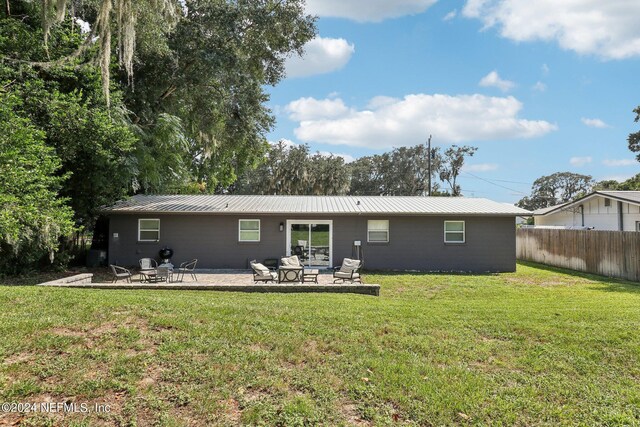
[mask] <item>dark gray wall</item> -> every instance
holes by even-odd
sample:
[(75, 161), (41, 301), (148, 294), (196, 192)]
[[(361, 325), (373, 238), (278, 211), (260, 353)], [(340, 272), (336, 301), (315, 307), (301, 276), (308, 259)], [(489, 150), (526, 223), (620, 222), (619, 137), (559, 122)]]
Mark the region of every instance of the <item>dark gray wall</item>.
[[(333, 219), (333, 265), (339, 265), (344, 257), (351, 257), (353, 240), (362, 241), (366, 269), (426, 270), (431, 271), (465, 271), (482, 272), (515, 271), (515, 217), (450, 216), (386, 216), (382, 217), (366, 216), (323, 216), (319, 215), (261, 216), (250, 215), (234, 216), (196, 215), (118, 215), (110, 216), (109, 262), (121, 265), (137, 265), (139, 259), (145, 257), (158, 258), (158, 250), (164, 246), (172, 247), (175, 252), (173, 259), (174, 265), (192, 258), (199, 258), (198, 268), (246, 268), (249, 259), (278, 258), (285, 255), (286, 230), (280, 233), (279, 225), (289, 219)], [(161, 219), (160, 242), (137, 242), (137, 227), (139, 218), (157, 218)], [(367, 243), (367, 223), (368, 219), (389, 219), (390, 242), (383, 244)], [(242, 219), (261, 219), (261, 241), (257, 243), (238, 242), (238, 220)], [(444, 220), (466, 220), (466, 244), (444, 244)], [(114, 239), (113, 233), (118, 233), (118, 239)]]

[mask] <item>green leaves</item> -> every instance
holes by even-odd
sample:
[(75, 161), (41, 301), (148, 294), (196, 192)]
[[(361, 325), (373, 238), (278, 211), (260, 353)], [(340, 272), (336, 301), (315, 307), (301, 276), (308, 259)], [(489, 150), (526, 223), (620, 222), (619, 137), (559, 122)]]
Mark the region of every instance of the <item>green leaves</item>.
[(44, 144), (44, 133), (36, 129), (28, 119), (19, 116), (15, 111), (20, 105), (20, 100), (16, 96), (0, 92), (0, 250), (3, 255), (0, 259), (0, 273), (12, 273), (20, 271), (49, 253), (51, 261), (58, 247), (58, 239), (73, 232), (72, 210), (65, 205), (66, 200), (58, 197), (58, 191), (66, 177), (54, 174), (60, 169), (61, 162), (55, 155), (54, 150)]
[[(640, 163), (640, 132), (637, 132), (629, 134), (628, 139), (628, 146), (629, 150), (637, 154), (636, 158)], [(640, 105), (632, 111), (636, 114), (635, 121), (636, 123), (640, 121)]]
[(593, 187), (594, 183), (591, 176), (578, 174), (569, 172), (558, 172), (547, 176), (543, 176), (535, 180), (532, 187), (531, 197), (525, 197), (518, 202), (517, 206), (530, 210), (534, 210), (551, 206), (570, 201), (591, 191)]

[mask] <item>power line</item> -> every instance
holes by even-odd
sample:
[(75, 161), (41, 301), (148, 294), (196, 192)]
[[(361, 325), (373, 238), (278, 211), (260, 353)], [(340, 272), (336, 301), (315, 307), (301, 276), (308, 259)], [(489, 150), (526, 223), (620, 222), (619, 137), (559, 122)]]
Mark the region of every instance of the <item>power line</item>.
[(528, 194), (518, 190), (498, 184), (489, 180), (480, 177), (471, 173), (464, 171), (460, 171), (463, 173), (471, 176), (475, 178), (486, 182), (492, 185), (505, 189), (512, 191), (516, 193), (521, 194), (526, 196)]
[(532, 183), (523, 182), (515, 181), (505, 180), (497, 179), (493, 179), (493, 181), (503, 182), (510, 183), (520, 184), (527, 185), (532, 185)]

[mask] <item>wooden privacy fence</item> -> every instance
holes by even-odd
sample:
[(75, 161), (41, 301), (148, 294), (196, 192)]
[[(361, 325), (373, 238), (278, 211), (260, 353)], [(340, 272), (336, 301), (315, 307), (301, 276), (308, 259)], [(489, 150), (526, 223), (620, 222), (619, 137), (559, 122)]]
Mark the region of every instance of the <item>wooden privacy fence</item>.
[(521, 228), (516, 231), (516, 250), (518, 259), (612, 277), (617, 277), (640, 282), (640, 232), (549, 229)]

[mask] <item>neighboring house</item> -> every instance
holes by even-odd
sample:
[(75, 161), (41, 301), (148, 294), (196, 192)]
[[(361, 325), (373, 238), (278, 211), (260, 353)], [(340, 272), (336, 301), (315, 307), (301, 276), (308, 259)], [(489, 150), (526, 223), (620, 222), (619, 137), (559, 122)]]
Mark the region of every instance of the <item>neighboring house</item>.
[(107, 208), (103, 212), (109, 219), (109, 264), (135, 265), (141, 257), (158, 257), (158, 250), (167, 245), (174, 250), (174, 263), (198, 257), (198, 268), (247, 268), (249, 260), (274, 258), (299, 253), (307, 265), (327, 268), (341, 263), (343, 258), (359, 253), (363, 255), (366, 268), (379, 269), (494, 272), (515, 270), (515, 217), (531, 213), (517, 207), (484, 199), (445, 197), (301, 196), (183, 195), (148, 196), (138, 195)]
[(571, 202), (537, 210), (533, 212), (535, 226), (552, 226), (566, 228), (592, 228), (598, 230), (640, 231), (640, 191), (596, 191), (590, 194)]

